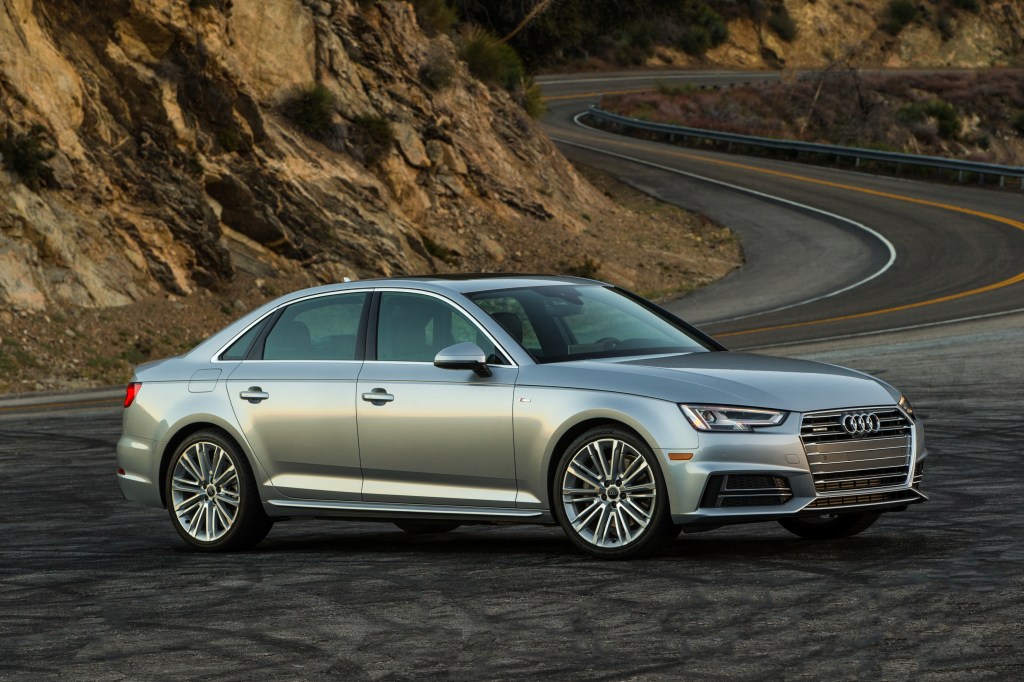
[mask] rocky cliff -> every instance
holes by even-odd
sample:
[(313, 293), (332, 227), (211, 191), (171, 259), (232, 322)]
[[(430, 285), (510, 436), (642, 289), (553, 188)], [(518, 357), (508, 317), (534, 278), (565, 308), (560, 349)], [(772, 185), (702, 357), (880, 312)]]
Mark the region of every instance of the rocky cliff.
[[(565, 254), (555, 247), (587, 232), (579, 206), (596, 215), (617, 209), (578, 176), (505, 91), (491, 89), (469, 76), (448, 36), (427, 37), (407, 2), (328, 0), (4, 0), (0, 8), (0, 133), (5, 157), (0, 180), (0, 305), (23, 309), (124, 304), (154, 294), (187, 294), (198, 289), (216, 290), (241, 272), (256, 277), (305, 271), (312, 281), (450, 269), (495, 269), (508, 259), (524, 258), (532, 268), (552, 268)], [(284, 115), (287, 103), (316, 82), (330, 93), (329, 135), (309, 136)], [(386, 121), (382, 140), (367, 139), (359, 124)], [(522, 255), (537, 234), (536, 259)]]
[(663, 51), (651, 63), (710, 63), (723, 66), (747, 68), (819, 68), (837, 60), (855, 67), (880, 68), (917, 68), (1011, 66), (1024, 66), (1024, 3), (1019, 0), (978, 0), (974, 1), (932, 0), (913, 2), (914, 16), (900, 29), (889, 28), (891, 0), (781, 0), (793, 25), (794, 37), (791, 41), (784, 40), (764, 22), (745, 17), (728, 21), (729, 38), (723, 44), (708, 51), (703, 58), (695, 59), (677, 51)]

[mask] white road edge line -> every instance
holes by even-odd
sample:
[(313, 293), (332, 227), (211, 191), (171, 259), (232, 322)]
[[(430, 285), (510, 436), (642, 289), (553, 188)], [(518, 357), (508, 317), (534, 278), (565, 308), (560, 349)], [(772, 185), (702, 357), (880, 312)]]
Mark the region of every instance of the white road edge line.
[(965, 317), (893, 328), (826, 337), (814, 339), (748, 347), (743, 347), (742, 352), (764, 349), (805, 345), (870, 336), (909, 331), (925, 328), (948, 325), (978, 320), (1012, 315), (1024, 312), (1024, 307), (1011, 310), (996, 312)]
[[(747, 188), (674, 168), (552, 136), (553, 141), (596, 152), (712, 184), (724, 187), (812, 213), (822, 215), (837, 221), (846, 223), (864, 231), (881, 241), (889, 254), (887, 262), (877, 271), (859, 281), (826, 294), (770, 309), (727, 318), (700, 322), (701, 326), (735, 321), (790, 309), (818, 301), (844, 293), (866, 284), (887, 272), (896, 263), (896, 250), (893, 244), (877, 231), (863, 224), (843, 216), (804, 204)], [(586, 112), (575, 115), (572, 121), (581, 127), (597, 130), (586, 125), (579, 120)]]
[(707, 74), (696, 74), (684, 72), (668, 72), (658, 75), (603, 77), (597, 76), (590, 78), (547, 80), (542, 77), (535, 79), (539, 85), (555, 85), (578, 84), (600, 82), (663, 80), (685, 78), (689, 80), (699, 79), (744, 78), (757, 78), (767, 80), (773, 80), (778, 79), (778, 75), (770, 72), (746, 72)]

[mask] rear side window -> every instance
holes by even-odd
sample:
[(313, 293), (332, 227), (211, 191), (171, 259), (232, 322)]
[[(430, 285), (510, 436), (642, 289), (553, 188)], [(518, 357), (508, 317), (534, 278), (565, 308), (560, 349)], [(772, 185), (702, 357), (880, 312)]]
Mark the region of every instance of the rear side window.
[(221, 354), (220, 359), (227, 361), (240, 361), (246, 358), (253, 343), (266, 325), (267, 320), (265, 319), (248, 330)]
[(363, 311), (368, 297), (366, 293), (353, 293), (324, 296), (292, 304), (285, 309), (265, 339), (263, 353), (263, 360), (358, 360), (358, 341)]

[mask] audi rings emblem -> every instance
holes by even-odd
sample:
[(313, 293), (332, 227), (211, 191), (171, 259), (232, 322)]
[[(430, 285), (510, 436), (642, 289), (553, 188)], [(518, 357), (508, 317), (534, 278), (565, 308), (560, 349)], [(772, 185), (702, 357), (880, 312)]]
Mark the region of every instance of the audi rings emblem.
[(841, 423), (846, 432), (854, 436), (863, 436), (880, 433), (881, 429), (881, 425), (879, 417), (874, 413), (851, 413), (843, 416)]

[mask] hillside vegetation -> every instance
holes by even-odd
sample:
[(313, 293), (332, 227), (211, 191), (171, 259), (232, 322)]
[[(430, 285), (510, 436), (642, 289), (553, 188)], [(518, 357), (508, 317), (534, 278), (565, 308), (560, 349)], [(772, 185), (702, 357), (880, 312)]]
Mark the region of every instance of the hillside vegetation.
[(788, 83), (762, 83), (717, 90), (663, 87), (648, 93), (606, 96), (601, 106), (618, 113), (643, 119), (735, 133), (974, 160), (1015, 166), (1024, 165), (1024, 70), (991, 70), (983, 71), (911, 74), (862, 74), (855, 71), (828, 72)]
[(1024, 4), (1016, 0), (740, 0), (569, 0), (508, 2), (504, 0), (451, 0), (459, 15), (504, 36), (513, 33), (531, 9), (544, 5), (543, 10), (509, 40), (530, 68), (599, 68), (611, 66), (712, 64), (728, 67), (820, 67), (837, 60), (860, 66), (961, 66), (1024, 65)]

